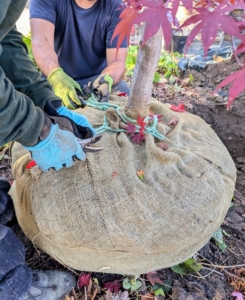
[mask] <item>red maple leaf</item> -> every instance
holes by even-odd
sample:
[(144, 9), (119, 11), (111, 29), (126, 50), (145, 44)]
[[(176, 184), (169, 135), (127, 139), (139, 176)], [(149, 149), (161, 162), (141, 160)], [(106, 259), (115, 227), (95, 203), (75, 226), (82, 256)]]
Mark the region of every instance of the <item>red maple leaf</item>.
[(134, 0), (125, 3), (128, 5), (122, 12), (119, 17), (121, 19), (119, 23), (117, 25), (114, 31), (111, 40), (112, 42), (114, 38), (118, 36), (117, 49), (118, 50), (126, 37), (128, 41), (130, 36), (130, 35), (133, 24), (138, 12), (142, 7), (141, 2), (136, 0)]
[(229, 108), (231, 105), (231, 104), (240, 93), (244, 90), (245, 86), (244, 75), (245, 77), (245, 68), (243, 68), (243, 69), (236, 72), (235, 72), (223, 80), (216, 88), (214, 92), (231, 83), (233, 83), (232, 84), (229, 90), (229, 95), (227, 107)]
[(146, 275), (147, 278), (154, 287), (155, 283), (164, 284), (162, 280), (160, 278), (157, 272), (155, 271), (151, 272), (150, 272), (146, 274)]
[(142, 118), (138, 115), (137, 121), (136, 121), (137, 123), (140, 127), (139, 131), (141, 135), (144, 135), (144, 132), (146, 128), (144, 127), (148, 124), (144, 121), (145, 119), (145, 117), (142, 117)]
[(150, 111), (149, 113), (149, 117), (152, 121), (154, 118), (154, 116), (157, 116), (158, 122), (161, 122), (162, 120), (162, 116), (160, 115), (153, 114), (155, 113)]
[(118, 280), (114, 280), (113, 282), (109, 282), (105, 283), (104, 288), (106, 288), (111, 292), (113, 293), (114, 292), (118, 293), (121, 286), (121, 285)]
[(146, 22), (146, 26), (144, 34), (143, 44), (151, 37), (158, 32), (158, 31), (161, 27), (163, 34), (166, 45), (170, 45), (170, 43), (172, 36), (172, 27), (171, 23), (173, 23), (173, 19), (172, 15), (171, 10), (164, 5), (163, 1), (153, 1), (144, 0), (140, 1), (145, 8), (142, 13), (138, 13), (134, 21), (135, 24), (139, 24), (143, 22)]
[(133, 124), (129, 122), (127, 122), (127, 126), (126, 124), (125, 129), (127, 129), (127, 133), (126, 131), (127, 134), (132, 134), (130, 133), (134, 134), (136, 130), (136, 126)]
[[(172, 34), (172, 29), (171, 22), (178, 26), (176, 18), (173, 19), (171, 10), (164, 5), (163, 1), (159, 0), (155, 1), (143, 0), (133, 0), (129, 1), (126, 1), (127, 6), (119, 16), (121, 20), (116, 27), (113, 34), (112, 41), (117, 35), (118, 37), (117, 49), (119, 49), (122, 43), (125, 38), (129, 39), (129, 38), (133, 24), (141, 24), (142, 22), (146, 22), (146, 26), (143, 39), (143, 44), (161, 28), (165, 39), (166, 45), (169, 45), (171, 40)], [(141, 9), (144, 8), (143, 12)]]
[(180, 2), (182, 2), (183, 6), (189, 11), (191, 12), (192, 10), (192, 5), (193, 1), (191, 0), (173, 0), (172, 3), (172, 12), (173, 16), (175, 16), (180, 5)]
[(88, 287), (91, 277), (91, 274), (93, 273), (87, 273), (87, 274), (84, 272), (82, 272), (79, 277), (77, 282), (77, 286), (80, 288), (84, 287), (82, 286), (86, 286)]
[(185, 112), (186, 111), (185, 108), (184, 104), (180, 103), (179, 105), (175, 106), (176, 105), (171, 105), (171, 110), (179, 112)]
[(174, 118), (168, 122), (167, 125), (168, 126), (173, 124), (174, 125), (175, 125), (180, 121), (176, 118)]
[(127, 96), (126, 92), (122, 92), (117, 95), (120, 97), (127, 97)]
[(133, 137), (132, 135), (132, 141), (138, 143), (136, 144), (140, 144), (142, 140), (143, 142), (145, 139), (144, 134), (138, 133), (139, 134), (135, 134)]
[(232, 17), (226, 14), (229, 12), (241, 6), (244, 8), (245, 6), (244, 4), (228, 5), (229, 0), (226, 0), (215, 8), (212, 12), (207, 8), (194, 8), (199, 13), (192, 16), (187, 20), (183, 23), (182, 27), (189, 26), (189, 25), (197, 23), (194, 29), (190, 33), (186, 42), (186, 48), (185, 46), (186, 51), (194, 39), (196, 35), (201, 32), (201, 36), (204, 49), (204, 55), (206, 55), (209, 48), (214, 41), (219, 29), (220, 30), (223, 31), (232, 36), (238, 37), (242, 40), (242, 36), (240, 32), (239, 26), (240, 22), (238, 22)]

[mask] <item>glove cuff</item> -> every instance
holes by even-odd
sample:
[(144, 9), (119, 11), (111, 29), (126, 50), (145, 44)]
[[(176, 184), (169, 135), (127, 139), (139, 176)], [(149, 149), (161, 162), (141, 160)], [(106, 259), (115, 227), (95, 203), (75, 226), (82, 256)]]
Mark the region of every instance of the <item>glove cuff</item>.
[(111, 94), (111, 89), (113, 85), (113, 78), (108, 74), (104, 74), (104, 79), (107, 83), (108, 82), (109, 87), (110, 91)]
[(64, 73), (63, 69), (61, 68), (57, 68), (52, 71), (50, 73), (47, 78), (50, 83), (52, 84), (53, 80), (53, 79), (57, 73)]

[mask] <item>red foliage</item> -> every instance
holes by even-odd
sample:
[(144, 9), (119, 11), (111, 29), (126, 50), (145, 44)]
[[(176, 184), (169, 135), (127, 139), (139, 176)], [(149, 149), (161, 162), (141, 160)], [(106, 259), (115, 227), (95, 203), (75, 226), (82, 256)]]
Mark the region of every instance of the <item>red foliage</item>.
[(233, 10), (235, 5), (228, 6), (223, 3), (214, 8), (211, 12), (208, 8), (198, 8), (194, 9), (199, 13), (192, 16), (187, 20), (186, 20), (182, 26), (183, 28), (192, 24), (197, 24), (188, 37), (186, 44), (186, 50), (190, 45), (196, 36), (201, 32), (201, 36), (204, 49), (204, 54), (206, 55), (209, 48), (213, 43), (216, 37), (219, 30), (223, 31), (231, 35), (231, 36), (235, 36), (242, 39), (242, 36), (240, 32), (239, 23), (232, 17), (226, 14)]
[[(143, 44), (160, 29), (162, 30), (166, 44), (170, 44), (172, 33), (172, 24), (178, 27), (178, 22), (175, 17), (178, 8), (181, 2), (183, 6), (193, 14), (189, 19), (185, 21), (182, 27), (185, 27), (194, 24), (195, 26), (191, 31), (187, 40), (186, 49), (200, 32), (205, 56), (209, 48), (216, 38), (218, 31), (223, 31), (231, 36), (241, 38), (241, 43), (236, 52), (236, 54), (245, 52), (245, 34), (241, 35), (241, 31), (245, 29), (245, 22), (236, 21), (230, 14), (234, 10), (241, 9), (245, 9), (244, 0), (124, 0), (126, 8), (120, 15), (121, 19), (114, 32), (112, 39), (118, 36), (118, 43), (117, 47), (119, 48), (123, 40), (129, 37), (133, 24), (139, 24), (146, 23), (145, 31), (143, 39)], [(245, 88), (245, 83), (237, 77), (245, 75), (245, 71), (241, 70), (231, 75), (218, 86), (219, 88), (233, 82), (232, 86), (229, 92), (229, 106), (238, 94)], [(133, 139), (139, 142), (139, 137)]]
[(140, 144), (142, 140), (143, 142), (145, 139), (144, 134), (146, 127), (147, 123), (143, 120), (145, 120), (145, 117), (142, 117), (138, 116), (136, 123), (140, 128), (138, 133), (136, 133), (137, 128), (136, 125), (129, 122), (127, 122), (127, 126), (125, 126), (125, 129), (127, 129), (127, 134), (132, 134), (132, 141), (137, 143)]
[(132, 134), (130, 133), (134, 134), (136, 130), (136, 126), (133, 124), (129, 122), (127, 122), (127, 126), (125, 126), (125, 129), (127, 129), (127, 133), (126, 131), (127, 134)]
[[(126, 2), (128, 6), (124, 9), (120, 16), (120, 21), (115, 29), (114, 34), (113, 32), (112, 41), (118, 35), (118, 41), (117, 48), (120, 48), (121, 44), (125, 38), (129, 39), (130, 34), (133, 24), (140, 24), (143, 22), (147, 22), (147, 24), (144, 35), (143, 43), (156, 33), (160, 28), (162, 29), (165, 41), (168, 46), (171, 40), (172, 32), (172, 28), (171, 24), (173, 20), (171, 10), (164, 5), (163, 1), (159, 0), (158, 1), (152, 0), (132, 0)], [(143, 6), (144, 10), (142, 11)], [(185, 0), (190, 1), (192, 0)]]
[(113, 293), (114, 292), (119, 293), (119, 288), (120, 290), (121, 285), (118, 280), (114, 280), (113, 282), (109, 282), (105, 283), (104, 288), (108, 289), (109, 291)]
[(171, 106), (171, 110), (179, 112), (185, 112), (186, 111), (185, 108), (184, 104), (180, 103), (178, 106), (172, 105)]
[(147, 278), (150, 282), (154, 287), (155, 283), (162, 284), (164, 284), (162, 280), (160, 278), (157, 272), (155, 271), (151, 272), (150, 272), (146, 274)]
[(91, 277), (91, 274), (93, 273), (87, 273), (87, 274), (84, 272), (82, 272), (79, 277), (78, 280), (77, 285), (80, 289), (81, 288), (84, 286), (88, 287)]
[(240, 70), (234, 73), (233, 73), (225, 79), (219, 84), (215, 90), (216, 91), (221, 88), (231, 83), (233, 83), (232, 84), (229, 90), (229, 97), (227, 107), (229, 108), (234, 99), (245, 89), (245, 83), (244, 79), (245, 73), (245, 68), (244, 68)]

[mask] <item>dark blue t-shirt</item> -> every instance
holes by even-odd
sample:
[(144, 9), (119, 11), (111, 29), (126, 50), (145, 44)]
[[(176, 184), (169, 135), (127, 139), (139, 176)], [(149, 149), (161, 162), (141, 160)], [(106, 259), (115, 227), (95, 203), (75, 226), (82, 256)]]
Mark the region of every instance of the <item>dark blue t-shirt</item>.
[[(90, 9), (84, 9), (78, 6), (74, 0), (31, 0), (30, 4), (30, 18), (36, 18), (43, 19), (52, 23), (55, 25), (55, 50), (58, 56), (60, 66), (62, 67), (67, 74), (76, 80), (79, 80), (100, 74), (107, 64), (106, 57), (106, 48), (116, 48), (117, 39), (111, 40), (114, 30), (119, 21), (119, 16), (122, 10), (122, 0), (98, 0)], [(127, 47), (127, 43), (125, 40), (121, 47), (123, 48)]]

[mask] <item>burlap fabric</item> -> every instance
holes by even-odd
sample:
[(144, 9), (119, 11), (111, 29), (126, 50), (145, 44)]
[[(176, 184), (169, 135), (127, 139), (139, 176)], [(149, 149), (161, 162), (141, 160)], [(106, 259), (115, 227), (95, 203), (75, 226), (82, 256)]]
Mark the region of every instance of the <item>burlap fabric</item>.
[[(159, 132), (166, 135), (171, 141), (167, 150), (162, 150), (156, 145), (158, 141), (148, 134), (142, 145), (134, 144), (126, 133), (105, 132), (98, 146), (104, 146), (104, 151), (97, 153), (87, 153), (86, 161), (78, 162), (71, 168), (58, 171), (52, 170), (43, 174), (37, 167), (27, 170), (26, 165), (32, 158), (19, 144), (15, 143), (12, 149), (13, 169), (15, 181), (11, 191), (19, 224), (30, 240), (38, 247), (62, 263), (79, 270), (127, 274), (141, 274), (150, 271), (175, 265), (186, 260), (206, 244), (213, 234), (220, 226), (228, 209), (233, 195), (236, 177), (235, 166), (227, 150), (209, 125), (198, 117), (188, 113), (180, 113), (170, 110), (168, 106), (153, 100), (148, 109), (163, 116), (162, 121), (157, 127)], [(77, 112), (84, 114), (95, 127), (102, 125), (105, 112), (88, 107)], [(144, 181), (140, 180), (136, 173), (142, 169), (145, 173)], [(165, 125), (173, 118), (180, 119), (177, 125)], [(115, 116), (114, 125), (118, 123)]]

